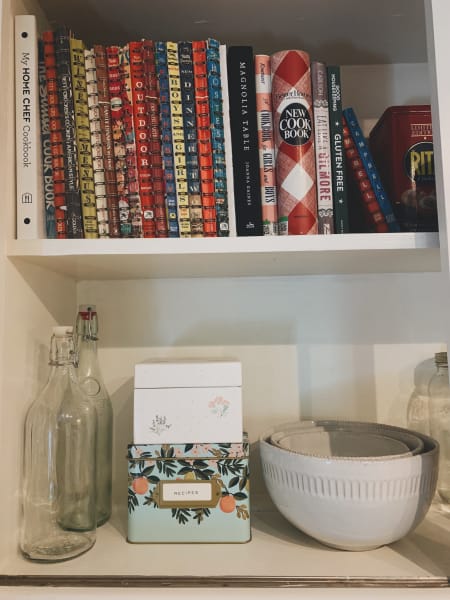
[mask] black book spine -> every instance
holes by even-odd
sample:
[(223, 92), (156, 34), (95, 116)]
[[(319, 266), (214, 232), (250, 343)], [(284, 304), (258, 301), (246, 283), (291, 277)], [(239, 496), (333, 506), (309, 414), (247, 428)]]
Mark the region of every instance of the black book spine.
[(327, 71), (328, 87), (330, 130), (330, 137), (331, 157), (334, 212), (335, 228), (335, 233), (341, 234), (349, 232), (350, 228), (349, 221), (348, 197), (345, 152), (343, 141), (342, 110), (342, 101), (340, 71), (339, 66), (328, 66)]
[(236, 218), (237, 236), (256, 236), (263, 235), (263, 229), (259, 171), (259, 162), (256, 109), (256, 89), (252, 46), (230, 46), (227, 55), (227, 63), (229, 94), (231, 136), (232, 143)]
[(61, 27), (55, 31), (55, 48), (59, 98), (62, 121), (63, 144), (64, 152), (65, 189), (67, 212), (66, 221), (68, 238), (83, 238), (83, 228), (79, 179), (78, 160), (75, 133), (75, 115), (73, 93), (72, 88), (69, 31), (66, 27)]

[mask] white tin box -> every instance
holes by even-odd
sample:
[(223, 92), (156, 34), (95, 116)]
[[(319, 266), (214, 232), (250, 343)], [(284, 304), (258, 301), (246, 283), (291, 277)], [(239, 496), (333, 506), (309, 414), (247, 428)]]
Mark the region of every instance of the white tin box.
[(220, 439), (235, 443), (242, 441), (243, 422), (242, 411), (242, 374), (241, 363), (237, 361), (185, 361), (164, 361), (140, 363), (135, 366), (134, 397), (134, 427), (133, 440), (134, 444), (160, 444), (213, 443)]

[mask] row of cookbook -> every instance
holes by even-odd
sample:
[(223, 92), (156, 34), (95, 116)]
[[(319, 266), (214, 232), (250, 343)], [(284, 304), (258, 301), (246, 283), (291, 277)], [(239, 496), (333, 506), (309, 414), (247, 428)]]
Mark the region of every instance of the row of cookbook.
[(225, 46), (213, 38), (198, 41), (166, 42), (149, 40), (131, 41), (122, 46), (95, 44), (89, 49), (64, 26), (38, 35), (34, 15), (16, 16), (16, 140), (17, 162), (17, 238), (22, 239), (50, 238), (187, 237), (211, 237), (348, 233), (355, 230), (350, 199), (352, 188), (362, 217), (357, 227), (378, 232), (401, 230), (353, 110), (342, 106), (340, 68), (312, 60), (307, 52), (289, 49), (270, 55), (254, 54), (251, 46)]

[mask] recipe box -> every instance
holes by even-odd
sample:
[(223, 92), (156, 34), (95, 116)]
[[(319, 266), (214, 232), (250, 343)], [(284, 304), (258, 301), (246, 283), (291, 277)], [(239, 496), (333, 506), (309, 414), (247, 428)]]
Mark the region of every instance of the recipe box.
[(187, 444), (153, 444), (128, 446), (128, 541), (132, 543), (161, 543), (165, 542), (188, 543), (198, 542), (213, 543), (242, 543), (250, 540), (249, 450), (248, 437), (241, 432), (241, 443)]
[(390, 200), (397, 219), (403, 231), (438, 231), (435, 179), (434, 154), (431, 109), (430, 105), (405, 105), (388, 107), (371, 132), (369, 138), (370, 149), (384, 187)]
[(222, 439), (233, 443), (242, 442), (243, 421), (242, 410), (242, 376), (241, 363), (237, 361), (185, 361), (148, 362), (135, 365), (133, 443), (138, 444), (159, 444), (212, 443)]

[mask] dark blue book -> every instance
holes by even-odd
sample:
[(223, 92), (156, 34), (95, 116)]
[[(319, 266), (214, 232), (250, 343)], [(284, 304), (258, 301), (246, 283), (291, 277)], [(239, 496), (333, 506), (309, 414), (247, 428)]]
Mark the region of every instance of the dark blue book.
[(375, 194), (379, 205), (388, 225), (390, 232), (400, 232), (400, 227), (396, 219), (390, 202), (382, 184), (376, 167), (364, 136), (353, 108), (347, 108), (342, 111), (345, 118), (357, 150)]

